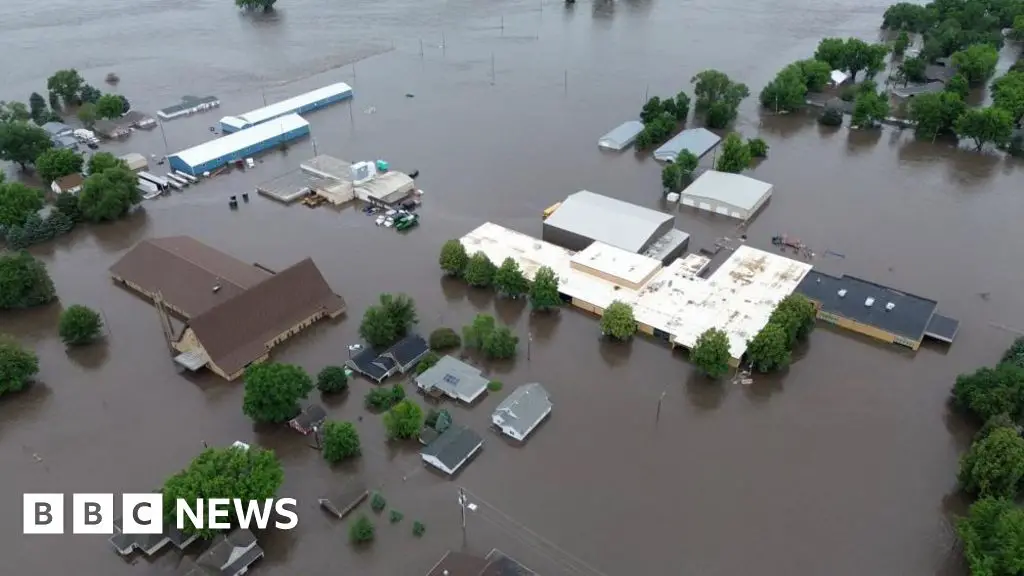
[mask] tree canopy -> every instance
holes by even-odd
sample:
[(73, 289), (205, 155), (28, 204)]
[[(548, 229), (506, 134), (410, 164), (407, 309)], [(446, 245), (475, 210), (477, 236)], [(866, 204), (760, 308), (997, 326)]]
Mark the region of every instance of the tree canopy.
[(72, 305), (62, 312), (59, 319), (58, 330), (60, 337), (65, 344), (71, 346), (85, 345), (93, 342), (100, 336), (103, 324), (99, 314), (93, 310), (83, 305)]
[(135, 173), (125, 168), (115, 167), (91, 174), (85, 179), (79, 197), (79, 208), (83, 217), (87, 220), (94, 222), (114, 221), (128, 214), (132, 207), (141, 201), (141, 196), (138, 190), (138, 178)]
[(924, 5), (905, 2), (890, 5), (884, 13), (882, 27), (886, 29), (923, 33), (930, 27), (934, 14)]
[(730, 133), (725, 139), (722, 145), (722, 150), (715, 167), (717, 170), (722, 172), (739, 173), (748, 168), (751, 160), (750, 148), (747, 145), (737, 133)]
[(429, 337), (429, 345), (432, 350), (439, 351), (460, 347), (462, 344), (461, 336), (452, 329), (447, 327), (443, 327), (433, 330)]
[(711, 328), (700, 335), (690, 353), (690, 360), (699, 370), (708, 376), (716, 379), (728, 373), (731, 356), (728, 337), (724, 331), (717, 329)]
[(905, 85), (910, 82), (924, 82), (926, 79), (926, 72), (927, 64), (922, 58), (916, 57), (910, 57), (903, 60), (898, 67), (898, 75)]
[(8, 393), (20, 391), (31, 382), (34, 376), (38, 373), (39, 367), (38, 358), (33, 352), (22, 347), (13, 339), (5, 335), (0, 334), (0, 397)]
[(19, 182), (0, 182), (0, 227), (21, 226), (28, 216), (37, 212), (43, 207), (43, 194), (39, 190), (31, 188)]
[(85, 82), (81, 75), (74, 69), (66, 69), (55, 72), (47, 81), (47, 87), (50, 92), (60, 97), (66, 105), (78, 104), (78, 96)]
[(746, 354), (753, 368), (760, 372), (768, 372), (784, 368), (790, 364), (791, 354), (789, 343), (789, 337), (786, 327), (776, 322), (769, 322), (748, 343)]
[(90, 175), (100, 173), (113, 168), (119, 168), (128, 169), (127, 163), (108, 152), (97, 152), (90, 157), (87, 166), (87, 171)]
[(958, 119), (955, 126), (957, 134), (962, 137), (969, 138), (975, 143), (976, 150), (980, 151), (986, 143), (993, 143), (999, 146), (1009, 143), (1014, 127), (1014, 122), (1011, 113), (1003, 109), (994, 107), (986, 108), (969, 108)]
[(253, 365), (246, 369), (244, 381), (243, 413), (256, 422), (267, 423), (279, 423), (288, 421), (300, 412), (299, 400), (306, 398), (313, 388), (313, 381), (303, 369), (295, 365), (275, 362), (266, 362)]
[[(183, 499), (191, 503), (194, 508), (198, 499), (220, 498), (250, 500), (262, 500), (274, 498), (283, 481), (284, 475), (282, 467), (273, 452), (254, 446), (248, 448), (234, 447), (224, 448), (208, 448), (192, 461), (187, 468), (167, 479), (163, 487), (165, 519), (173, 524), (175, 520), (175, 504), (177, 499)], [(186, 525), (183, 531), (187, 534), (196, 534), (203, 538), (211, 538), (216, 532), (208, 527), (209, 518), (204, 518), (204, 529), (197, 529), (185, 514)], [(229, 523), (238, 524), (234, 509), (230, 508)], [(203, 515), (207, 512), (204, 506)]]
[(56, 297), (54, 286), (43, 264), (27, 252), (0, 254), (0, 310), (28, 308), (52, 302)]
[(330, 463), (336, 463), (360, 455), (361, 451), (360, 438), (354, 425), (349, 422), (328, 421), (323, 427), (322, 456)]
[(117, 94), (104, 94), (96, 101), (95, 106), (96, 113), (100, 118), (113, 119), (121, 117), (123, 113), (123, 103)]
[(817, 60), (825, 62), (833, 69), (845, 70), (851, 75), (851, 81), (856, 82), (856, 78), (859, 72), (866, 71), (870, 77), (882, 69), (884, 60), (889, 48), (883, 44), (869, 44), (857, 38), (849, 38), (845, 40), (838, 38), (825, 38), (820, 41), (814, 57)]
[(817, 311), (813, 303), (802, 295), (793, 293), (782, 299), (773, 311), (768, 322), (777, 324), (784, 328), (788, 339), (788, 345), (791, 349), (796, 342), (805, 340), (813, 330), (816, 322)]
[(696, 111), (703, 114), (705, 124), (712, 128), (724, 128), (736, 118), (739, 105), (749, 94), (749, 88), (744, 84), (732, 81), (725, 73), (717, 70), (705, 70), (695, 75), (690, 81), (695, 85)]
[(495, 272), (493, 278), (493, 283), (496, 290), (501, 295), (512, 298), (517, 298), (526, 293), (529, 289), (529, 283), (523, 274), (517, 262), (512, 257), (507, 257), (499, 268)]
[(32, 118), (31, 110), (21, 102), (7, 102), (0, 99), (0, 122), (6, 123), (9, 122), (25, 122)]
[(781, 70), (772, 81), (763, 88), (759, 95), (759, 101), (764, 108), (776, 111), (794, 111), (804, 107), (808, 90), (803, 74), (798, 65), (794, 64)]
[(616, 300), (609, 304), (602, 315), (600, 324), (602, 333), (605, 336), (616, 340), (623, 341), (630, 339), (635, 333), (637, 328), (637, 324), (635, 320), (632, 306), (622, 301)]
[(980, 497), (991, 497), (1013, 499), (1017, 496), (1024, 474), (1024, 440), (1015, 428), (1001, 427), (990, 431), (987, 436), (975, 442), (967, 453), (961, 458), (958, 479), (964, 490)]
[(982, 84), (994, 73), (999, 56), (998, 49), (988, 44), (974, 44), (963, 50), (956, 52), (952, 55), (952, 64), (957, 67), (958, 73), (963, 75), (971, 86)]
[(470, 324), (463, 327), (463, 342), (466, 348), (480, 351), (489, 359), (507, 359), (515, 356), (519, 339), (507, 326), (497, 324), (493, 316), (486, 314), (478, 314)]
[(915, 128), (915, 136), (920, 139), (933, 140), (940, 135), (954, 132), (957, 121), (966, 109), (963, 99), (958, 95), (948, 91), (942, 92), (921, 94), (910, 100), (909, 111), (909, 118), (916, 123)]
[(1003, 362), (993, 368), (983, 367), (970, 374), (963, 374), (957, 377), (952, 393), (954, 405), (975, 415), (979, 420), (984, 421), (1004, 413), (1016, 418), (1024, 414), (1024, 369), (1008, 362)]
[(44, 152), (36, 159), (35, 164), (37, 170), (41, 178), (46, 182), (50, 182), (67, 175), (81, 172), (84, 161), (82, 156), (73, 150), (67, 149), (51, 149)]
[(36, 125), (20, 121), (0, 122), (0, 159), (18, 163), (23, 170), (28, 164), (33, 164), (40, 155), (53, 147), (49, 134)]
[(956, 526), (957, 533), (964, 545), (964, 554), (972, 575), (985, 576), (1017, 576), (1024, 571), (1024, 511), (1008, 499), (983, 498), (972, 505), (967, 516), (958, 520)]
[(461, 276), (465, 270), (468, 263), (469, 257), (462, 243), (456, 239), (450, 239), (443, 244), (439, 259), (439, 264), (442, 270), (448, 275), (456, 277)]
[(238, 7), (250, 10), (258, 10), (269, 11), (273, 9), (273, 7), (277, 0), (235, 0), (235, 3)]
[(83, 104), (96, 104), (102, 95), (102, 92), (98, 89), (88, 84), (83, 84), (79, 91), (79, 99)]
[(321, 392), (326, 394), (339, 393), (348, 389), (348, 378), (345, 369), (339, 366), (327, 366), (318, 373), (317, 380), (317, 389)]
[(34, 92), (30, 95), (29, 102), (29, 106), (31, 118), (37, 125), (45, 124), (48, 113), (46, 101), (40, 94)]
[(482, 251), (478, 251), (470, 257), (465, 269), (463, 277), (470, 286), (481, 288), (490, 287), (493, 281), (496, 269), (487, 256)]
[(423, 412), (419, 405), (407, 398), (393, 406), (383, 417), (383, 421), (388, 437), (392, 439), (407, 439), (417, 436), (423, 424)]
[(365, 311), (359, 330), (360, 336), (375, 348), (381, 348), (388, 347), (407, 335), (413, 326), (418, 320), (414, 301), (405, 294), (394, 295), (385, 293), (380, 295), (379, 304), (371, 306)]
[(851, 125), (860, 128), (875, 128), (889, 113), (889, 101), (887, 95), (870, 90), (866, 90), (858, 93), (855, 100), (854, 109), (851, 120)]
[(1010, 72), (992, 81), (991, 90), (993, 105), (1010, 113), (1015, 122), (1020, 122), (1024, 115), (1024, 72)]
[(557, 308), (561, 305), (562, 301), (558, 289), (558, 277), (550, 267), (542, 266), (537, 271), (534, 277), (534, 280), (530, 287), (529, 296), (531, 306), (534, 310), (541, 311), (545, 311)]

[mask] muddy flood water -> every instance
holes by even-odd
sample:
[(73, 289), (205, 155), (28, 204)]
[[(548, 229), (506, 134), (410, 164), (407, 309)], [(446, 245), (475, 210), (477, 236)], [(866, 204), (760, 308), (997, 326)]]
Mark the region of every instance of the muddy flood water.
[[(776, 185), (773, 199), (749, 227), (749, 244), (769, 250), (773, 233), (796, 234), (820, 254), (829, 249), (847, 256), (813, 261), (828, 272), (853, 274), (938, 300), (942, 312), (963, 322), (953, 347), (924, 346), (916, 354), (819, 327), (787, 373), (745, 385), (707, 383), (677, 354), (642, 337), (625, 346), (602, 343), (596, 319), (568, 308), (551, 320), (440, 278), (436, 259), (441, 244), (489, 220), (539, 237), (542, 210), (572, 192), (585, 188), (650, 207), (662, 207), (659, 166), (648, 157), (599, 153), (597, 137), (637, 113), (645, 95), (692, 92), (689, 77), (705, 68), (719, 68), (757, 91), (786, 63), (809, 56), (824, 35), (875, 38), (886, 2), (788, 0), (783, 2), (625, 0), (563, 3), (539, 0), (487, 2), (279, 0), (275, 15), (239, 14), (228, 0), (89, 2), (9, 0), (0, 4), (4, 84), (0, 98), (26, 100), (55, 68), (76, 67), (96, 87), (111, 70), (137, 109), (153, 112), (187, 94), (220, 96), (222, 109), (165, 123), (165, 134), (140, 132), (104, 150), (164, 154), (207, 140), (217, 119), (338, 80), (354, 86), (355, 100), (307, 115), (314, 137), (261, 157), (255, 169), (231, 173), (150, 203), (126, 222), (77, 230), (67, 238), (32, 249), (49, 267), (61, 304), (0, 317), (0, 328), (38, 351), (41, 383), (0, 403), (0, 460), (3, 464), (0, 553), (17, 574), (111, 576), (169, 573), (181, 559), (175, 553), (125, 563), (100, 536), (21, 536), (22, 492), (141, 492), (157, 487), (208, 444), (248, 441), (277, 451), (287, 474), (281, 495), (299, 498), (299, 528), (259, 536), (267, 556), (252, 569), (253, 575), (421, 575), (448, 549), (504, 550), (545, 576), (963, 574), (949, 520), (962, 509), (954, 487), (957, 460), (972, 432), (945, 405), (954, 375), (994, 361), (1024, 322), (1023, 265), (1021, 166), (1007, 158), (914, 141), (909, 133), (824, 130), (809, 116), (763, 117), (753, 96), (745, 102), (735, 129), (770, 143), (770, 157), (748, 174)], [(346, 398), (328, 404), (331, 417), (356, 421), (365, 454), (353, 464), (330, 469), (301, 436), (278, 427), (255, 427), (241, 412), (242, 383), (179, 376), (168, 357), (153, 307), (111, 283), (106, 268), (140, 239), (187, 233), (240, 258), (280, 269), (310, 255), (350, 307), (347, 317), (320, 325), (274, 351), (274, 358), (315, 371), (345, 361), (363, 311), (384, 291), (406, 292), (416, 300), (422, 333), (440, 326), (460, 327), (482, 310), (513, 324), (522, 341), (517, 361), (487, 366), (507, 386), (471, 409), (454, 408), (454, 418), (483, 432), (495, 405), (518, 383), (541, 381), (553, 394), (554, 414), (523, 447), (512, 447), (487, 430), (484, 451), (453, 481), (425, 470), (413, 445), (387, 445), (379, 418), (361, 408), (368, 381), (356, 378)], [(231, 212), (226, 201), (312, 156), (317, 151), (352, 160), (386, 158), (397, 170), (421, 170), (422, 224), (406, 236), (378, 227), (357, 209), (285, 207), (258, 196)], [(347, 525), (323, 516), (315, 502), (357, 476), (381, 490), (406, 519), (399, 525), (379, 520), (377, 542), (357, 552), (347, 544)], [(76, 302), (102, 310), (108, 329), (106, 342), (83, 351), (66, 352), (54, 329), (60, 308)], [(691, 251), (733, 231), (734, 222), (681, 210), (676, 225), (692, 234)], [(461, 485), (476, 505), (463, 534), (456, 492)], [(414, 518), (428, 526), (422, 539), (409, 533)]]

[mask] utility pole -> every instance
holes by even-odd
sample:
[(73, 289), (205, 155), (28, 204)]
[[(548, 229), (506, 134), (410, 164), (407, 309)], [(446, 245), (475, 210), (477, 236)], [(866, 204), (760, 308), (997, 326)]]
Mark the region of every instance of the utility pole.
[(265, 93), (265, 88), (261, 87), (261, 94), (263, 102), (263, 105), (266, 106), (267, 104)]
[(491, 58), (491, 84), (494, 85), (495, 83), (495, 59), (494, 54), (492, 51)]
[(663, 391), (660, 396), (657, 404), (656, 419), (656, 425), (660, 419), (660, 414), (663, 401), (668, 391)]
[(564, 72), (564, 77), (563, 81), (564, 91), (566, 95), (567, 93), (567, 88), (568, 76), (567, 69), (565, 69)]
[(420, 44), (420, 52), (421, 60), (424, 56), (423, 40), (421, 38), (419, 42)]
[(528, 333), (528, 342), (527, 357), (529, 363), (531, 357), (532, 341), (533, 340), (532, 335), (532, 331), (531, 331), (529, 332)]
[(464, 533), (466, 529), (466, 510), (467, 500), (464, 488), (459, 487), (459, 502), (461, 509), (461, 526)]
[(162, 121), (158, 121), (158, 125), (159, 125), (162, 138), (165, 148), (165, 157), (169, 155), (169, 148), (164, 130)]

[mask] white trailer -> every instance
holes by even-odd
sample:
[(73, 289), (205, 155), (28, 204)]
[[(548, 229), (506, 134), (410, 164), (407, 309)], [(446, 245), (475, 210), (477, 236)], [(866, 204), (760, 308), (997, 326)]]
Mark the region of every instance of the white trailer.
[(169, 182), (165, 179), (154, 175), (148, 172), (142, 171), (138, 172), (139, 180), (145, 180), (150, 182), (156, 185), (160, 190), (165, 189), (170, 186)]
[(153, 183), (145, 180), (139, 179), (138, 182), (138, 189), (144, 194), (155, 194), (160, 192), (160, 189)]
[(183, 178), (174, 174), (173, 172), (168, 172), (166, 175), (166, 179), (170, 182), (174, 183), (175, 182), (184, 186), (188, 186), (189, 182)]
[(178, 182), (172, 180), (168, 180), (168, 182), (169, 186), (179, 191), (183, 190), (184, 186)]
[(191, 175), (179, 170), (175, 170), (174, 174), (194, 184), (198, 182), (197, 178)]

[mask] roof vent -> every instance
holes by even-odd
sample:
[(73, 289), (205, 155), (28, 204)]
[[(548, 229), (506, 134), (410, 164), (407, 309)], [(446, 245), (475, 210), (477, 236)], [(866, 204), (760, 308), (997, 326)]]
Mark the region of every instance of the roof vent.
[(891, 302), (888, 302), (885, 307), (887, 311), (890, 311), (894, 309), (895, 308), (895, 304)]
[(872, 306), (875, 301), (875, 299), (871, 297), (868, 297), (865, 301), (864, 306), (868, 307)]
[(838, 292), (838, 296), (841, 298), (846, 296), (847, 290), (845, 289), (840, 289)]

